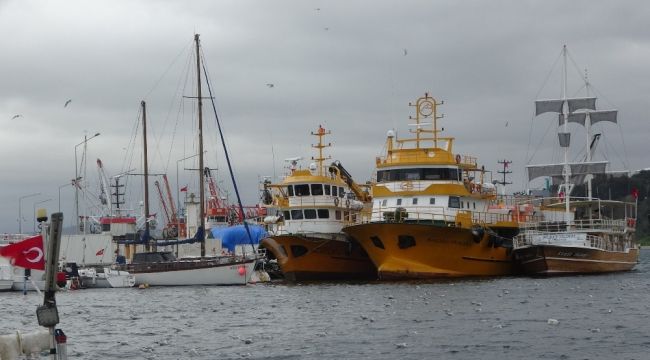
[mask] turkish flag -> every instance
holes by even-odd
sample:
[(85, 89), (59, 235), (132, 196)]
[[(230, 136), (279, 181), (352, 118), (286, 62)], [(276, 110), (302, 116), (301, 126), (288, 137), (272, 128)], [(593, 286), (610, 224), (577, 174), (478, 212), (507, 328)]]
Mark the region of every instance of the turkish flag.
[(96, 256), (103, 256), (104, 252), (104, 249), (100, 249), (100, 250), (96, 252)]
[(10, 259), (12, 265), (28, 269), (45, 270), (45, 263), (43, 247), (43, 239), (42, 235), (31, 237), (16, 243), (5, 246), (0, 248), (0, 256), (6, 257)]

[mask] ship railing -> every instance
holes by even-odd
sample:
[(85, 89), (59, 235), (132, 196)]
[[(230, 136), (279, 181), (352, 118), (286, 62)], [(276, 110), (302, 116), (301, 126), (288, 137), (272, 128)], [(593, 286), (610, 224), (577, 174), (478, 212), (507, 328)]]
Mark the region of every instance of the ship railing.
[(580, 238), (576, 238), (576, 232), (548, 232), (532, 230), (525, 230), (513, 238), (513, 245), (515, 249), (526, 246), (541, 245), (570, 246), (597, 249), (607, 251), (626, 252), (632, 249), (638, 249), (638, 244), (631, 239), (620, 236), (598, 236), (589, 234), (585, 234)]
[(563, 232), (568, 230), (575, 231), (581, 231), (585, 232), (590, 231), (608, 232), (615, 233), (621, 233), (625, 232), (629, 225), (629, 220), (623, 219), (579, 219), (581, 220), (565, 221), (525, 221), (520, 224), (520, 228), (527, 230), (534, 230), (546, 232)]
[(522, 214), (517, 217), (509, 213), (475, 211), (470, 209), (450, 208), (443, 206), (410, 206), (406, 207), (383, 207), (375, 208), (372, 212), (358, 216), (356, 223), (379, 222), (383, 221), (388, 222), (424, 222), (429, 223), (433, 222), (448, 223), (455, 223), (458, 213), (469, 213), (473, 223), (488, 224), (495, 224), (501, 222), (508, 222), (531, 221), (535, 218), (530, 215), (524, 215)]

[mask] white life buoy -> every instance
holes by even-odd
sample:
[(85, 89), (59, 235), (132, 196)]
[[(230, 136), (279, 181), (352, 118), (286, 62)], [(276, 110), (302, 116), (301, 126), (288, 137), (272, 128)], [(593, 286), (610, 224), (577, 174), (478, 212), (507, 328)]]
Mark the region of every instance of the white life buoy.
[(337, 206), (338, 206), (339, 202), (339, 201), (338, 197), (335, 197), (334, 200), (334, 205)]

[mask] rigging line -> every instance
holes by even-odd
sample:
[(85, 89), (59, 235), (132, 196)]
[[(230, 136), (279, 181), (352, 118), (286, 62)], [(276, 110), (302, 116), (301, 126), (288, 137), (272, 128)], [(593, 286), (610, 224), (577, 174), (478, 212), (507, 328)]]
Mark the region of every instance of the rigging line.
[(172, 61), (163, 74), (154, 84), (152, 88), (147, 92), (143, 99), (147, 99), (150, 94), (154, 91), (163, 79), (180, 57), (185, 52), (187, 48), (192, 46), (193, 42), (194, 41), (190, 41), (186, 46), (182, 48), (180, 52), (177, 55)]
[[(538, 99), (541, 93), (545, 87), (553, 73), (556, 67), (559, 60), (561, 59), (563, 51), (560, 51), (547, 74), (545, 79), (542, 84), (542, 85), (535, 96), (535, 99)], [(532, 156), (529, 157), (530, 153), (530, 149), (532, 141), (532, 137), (535, 115), (534, 110), (530, 120), (530, 125), (528, 137), (528, 142), (526, 154), (526, 162), (528, 165), (536, 153), (538, 149), (535, 150)], [(526, 172), (524, 172), (523, 179), (522, 183), (526, 183), (525, 179), (527, 178)]]
[[(172, 139), (171, 144), (169, 149), (168, 162), (167, 166), (165, 168), (165, 173), (169, 167), (169, 163), (171, 159), (172, 150), (174, 149), (174, 145), (178, 128), (179, 122), (182, 117), (182, 114), (184, 114), (184, 100), (182, 96), (178, 96), (179, 102), (178, 106), (178, 110), (176, 114), (176, 121), (175, 121), (172, 133)], [(189, 57), (188, 61), (186, 65), (185, 78), (182, 89), (176, 94), (184, 94), (187, 87), (188, 80), (190, 76), (190, 72), (189, 70), (191, 61), (191, 57)]]
[[(629, 170), (630, 166), (629, 161), (629, 155), (627, 150), (627, 146), (623, 135), (622, 128), (621, 120), (617, 120), (617, 125), (621, 139), (623, 148), (624, 158), (622, 161), (625, 167)], [(617, 108), (617, 106), (605, 96), (603, 94), (601, 91), (590, 83), (590, 88), (594, 90), (598, 97), (603, 99), (609, 105), (613, 108)]]
[(211, 84), (208, 77), (208, 73), (205, 66), (205, 62), (202, 62), (203, 70), (206, 77), (206, 84), (208, 89), (213, 110), (215, 117), (215, 119), (223, 147), (224, 152), (228, 166), (231, 178), (233, 185), (237, 198), (239, 209), (241, 213), (243, 218), (243, 222), (251, 245), (254, 246), (250, 230), (247, 222), (245, 218), (245, 213), (242, 204), (241, 199), (232, 168), (229, 155), (225, 143), (220, 121), (219, 120), (213, 95), (212, 90)]

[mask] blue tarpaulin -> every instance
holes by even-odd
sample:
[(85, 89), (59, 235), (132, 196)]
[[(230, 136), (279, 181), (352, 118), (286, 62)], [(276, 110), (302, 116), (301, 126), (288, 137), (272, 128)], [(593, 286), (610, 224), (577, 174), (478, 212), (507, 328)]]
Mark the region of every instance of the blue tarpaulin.
[[(227, 248), (230, 252), (234, 252), (235, 246), (238, 245), (250, 245), (251, 241), (249, 238), (244, 225), (237, 225), (233, 226), (209, 229), (215, 239), (221, 239), (223, 248)], [(258, 225), (248, 225), (253, 244), (258, 245), (261, 239), (265, 238), (268, 234), (262, 226)]]

